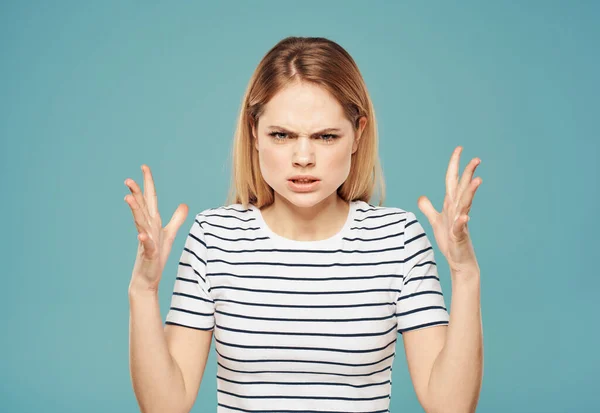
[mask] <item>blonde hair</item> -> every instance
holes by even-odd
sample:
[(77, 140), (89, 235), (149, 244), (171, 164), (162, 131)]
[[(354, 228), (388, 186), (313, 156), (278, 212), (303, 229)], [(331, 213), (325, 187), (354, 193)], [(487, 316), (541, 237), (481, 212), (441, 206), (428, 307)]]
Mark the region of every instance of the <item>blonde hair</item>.
[(261, 60), (251, 78), (243, 98), (233, 142), (232, 155), (232, 179), (227, 204), (240, 203), (247, 209), (249, 202), (259, 208), (274, 202), (274, 191), (266, 182), (261, 174), (257, 151), (254, 147), (252, 129), (257, 123), (264, 110), (265, 106), (277, 92), (294, 82), (307, 82), (321, 87), (328, 91), (341, 105), (347, 118), (357, 132), (361, 116), (366, 117), (367, 122), (360, 139), (357, 150), (352, 154), (351, 167), (347, 180), (337, 189), (338, 195), (346, 201), (363, 200), (369, 204), (375, 188), (379, 187), (379, 206), (383, 205), (385, 194), (385, 185), (378, 153), (378, 135), (374, 109), (361, 73), (350, 54), (338, 44), (328, 39), (319, 37), (287, 37), (276, 44)]

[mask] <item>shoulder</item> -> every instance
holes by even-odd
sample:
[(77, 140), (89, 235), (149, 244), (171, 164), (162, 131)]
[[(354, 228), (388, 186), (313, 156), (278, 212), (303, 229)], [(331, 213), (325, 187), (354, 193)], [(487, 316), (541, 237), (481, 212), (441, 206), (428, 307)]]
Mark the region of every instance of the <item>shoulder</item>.
[(404, 240), (423, 237), (425, 231), (419, 220), (414, 212), (398, 206), (376, 206), (362, 201), (358, 201), (356, 207), (355, 221), (370, 229), (377, 229), (386, 230), (397, 235), (401, 235)]
[(221, 205), (219, 206), (202, 210), (195, 215), (195, 221), (203, 227), (205, 228), (204, 224), (212, 225), (227, 224), (231, 225), (232, 223), (236, 222), (241, 224), (245, 222), (252, 222), (254, 219), (254, 212), (251, 205), (246, 209), (242, 204), (235, 204)]
[(357, 201), (356, 206), (356, 213), (358, 220), (371, 219), (389, 217), (389, 220), (392, 220), (400, 222), (405, 222), (406, 218), (409, 216), (414, 219), (414, 214), (411, 212), (400, 207), (394, 206), (378, 206), (362, 201)]
[(354, 218), (354, 224), (352, 228), (361, 232), (363, 236), (362, 238), (368, 241), (378, 241), (397, 245), (398, 242), (402, 243), (404, 239), (405, 228), (414, 218), (414, 214), (406, 209), (396, 206), (378, 206), (362, 201), (356, 203)]

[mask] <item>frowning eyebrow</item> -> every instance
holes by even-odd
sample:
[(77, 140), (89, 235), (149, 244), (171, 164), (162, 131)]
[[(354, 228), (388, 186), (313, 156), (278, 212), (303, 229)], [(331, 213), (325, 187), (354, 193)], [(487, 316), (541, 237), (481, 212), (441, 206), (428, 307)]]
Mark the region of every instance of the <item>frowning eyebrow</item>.
[[(313, 133), (313, 135), (331, 133), (341, 133), (342, 131), (341, 129), (337, 128), (327, 128)], [(290, 134), (295, 135), (296, 133), (285, 128), (280, 126), (275, 125), (271, 125), (267, 127), (270, 129), (276, 129), (284, 132)]]

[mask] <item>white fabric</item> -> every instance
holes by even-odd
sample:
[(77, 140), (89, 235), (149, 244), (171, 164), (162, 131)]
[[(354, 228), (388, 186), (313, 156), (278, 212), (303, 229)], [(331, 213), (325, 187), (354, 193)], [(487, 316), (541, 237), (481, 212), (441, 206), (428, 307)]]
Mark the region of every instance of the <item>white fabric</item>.
[(413, 213), (395, 207), (376, 207), (362, 201), (352, 201), (345, 226), (333, 238), (317, 241), (295, 241), (278, 236), (268, 228), (258, 208), (252, 205), (247, 210), (238, 203), (206, 210), (196, 215), (182, 252), (166, 323), (207, 330), (213, 328), (218, 365), (217, 376), (218, 412), (298, 411), (331, 412), (387, 412), (391, 395), (391, 375), (398, 333), (449, 322), (430, 241)]

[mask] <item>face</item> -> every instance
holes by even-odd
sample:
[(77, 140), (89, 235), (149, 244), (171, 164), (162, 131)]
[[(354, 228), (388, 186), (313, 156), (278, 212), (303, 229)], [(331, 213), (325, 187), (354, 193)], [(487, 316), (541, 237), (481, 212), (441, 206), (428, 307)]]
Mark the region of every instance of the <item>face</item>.
[[(255, 147), (259, 154), (259, 162), (263, 178), (275, 191), (275, 202), (286, 200), (298, 207), (310, 207), (337, 197), (337, 190), (346, 180), (350, 172), (351, 156), (358, 148), (358, 140), (366, 123), (366, 118), (361, 118), (359, 130), (355, 132), (352, 124), (345, 116), (339, 102), (325, 90), (317, 86), (306, 83), (296, 83), (282, 90), (268, 102), (263, 113), (253, 131)], [(296, 175), (308, 175), (317, 182), (306, 185), (290, 180)]]

